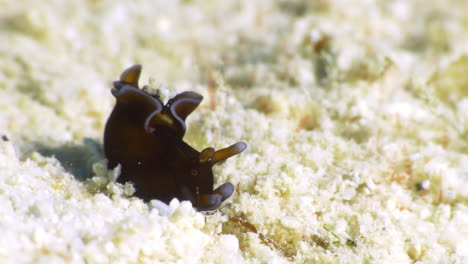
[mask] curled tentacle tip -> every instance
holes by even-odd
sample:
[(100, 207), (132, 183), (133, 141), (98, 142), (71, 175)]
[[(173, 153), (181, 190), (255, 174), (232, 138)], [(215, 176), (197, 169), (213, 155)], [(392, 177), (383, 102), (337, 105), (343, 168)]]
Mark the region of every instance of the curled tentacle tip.
[(231, 196), (234, 191), (234, 186), (232, 183), (228, 182), (226, 183), (225, 183), (220, 186), (215, 190), (214, 191), (215, 194), (218, 194), (222, 196), (222, 201), (223, 201), (227, 199)]
[(121, 74), (120, 78), (120, 82), (124, 83), (125, 84), (129, 84), (135, 87), (138, 87), (138, 83), (142, 68), (142, 66), (138, 64), (136, 65), (134, 65), (127, 69)]
[(242, 152), (247, 148), (247, 144), (244, 142), (240, 141), (233, 145), (228, 148), (232, 148), (233, 151), (238, 152), (235, 154), (238, 154)]
[(186, 127), (185, 120), (190, 113), (192, 113), (201, 102), (203, 98), (202, 96), (194, 92), (188, 91), (190, 92), (184, 92), (177, 95), (173, 98), (169, 100), (167, 104), (169, 108), (171, 117), (177, 124), (173, 124), (179, 127), (177, 132), (182, 138), (185, 133)]

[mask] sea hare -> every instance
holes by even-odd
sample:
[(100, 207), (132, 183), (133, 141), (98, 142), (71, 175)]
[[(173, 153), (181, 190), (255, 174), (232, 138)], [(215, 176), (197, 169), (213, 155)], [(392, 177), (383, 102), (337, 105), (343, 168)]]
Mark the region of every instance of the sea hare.
[(233, 184), (226, 182), (213, 191), (213, 179), (212, 166), (244, 151), (247, 146), (244, 142), (239, 142), (226, 148), (215, 151), (211, 146), (199, 152), (183, 141), (186, 128), (185, 119), (202, 101), (203, 97), (197, 93), (189, 91), (178, 94), (163, 105), (158, 95), (152, 95), (139, 88), (138, 83), (142, 67), (136, 64), (121, 73), (120, 80), (113, 83), (114, 87), (111, 91), (116, 100), (116, 104), (106, 123), (104, 135), (104, 150), (110, 170), (121, 164), (121, 173), (117, 181), (121, 183), (132, 182), (136, 190), (135, 195), (147, 201), (155, 199), (168, 203), (174, 198), (191, 201), (192, 205), (201, 211), (214, 210), (220, 206), (222, 202), (231, 196), (234, 190)]

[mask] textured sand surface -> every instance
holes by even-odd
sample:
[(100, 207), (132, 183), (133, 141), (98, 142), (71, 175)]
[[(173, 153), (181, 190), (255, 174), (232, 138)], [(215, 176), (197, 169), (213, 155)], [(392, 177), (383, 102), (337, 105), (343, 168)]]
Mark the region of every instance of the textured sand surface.
[[(0, 263), (438, 263), (468, 263), (468, 11), (468, 2), (451, 0), (416, 1), (298, 1), (208, 1), (120, 0), (68, 1), (0, 0), (0, 187)], [(183, 91), (192, 90), (204, 95), (204, 101), (189, 118), (186, 141), (199, 150), (209, 146), (221, 148), (241, 140), (248, 143), (247, 151), (215, 168), (215, 185), (230, 181), (237, 187), (234, 195), (215, 212), (200, 213), (193, 210), (190, 203), (174, 201), (168, 206), (157, 201), (147, 204), (131, 195), (133, 186), (114, 183), (119, 171), (108, 171), (101, 151), (103, 127), (114, 103), (110, 88), (123, 69), (136, 63), (144, 65), (141, 83), (156, 89), (166, 98)]]

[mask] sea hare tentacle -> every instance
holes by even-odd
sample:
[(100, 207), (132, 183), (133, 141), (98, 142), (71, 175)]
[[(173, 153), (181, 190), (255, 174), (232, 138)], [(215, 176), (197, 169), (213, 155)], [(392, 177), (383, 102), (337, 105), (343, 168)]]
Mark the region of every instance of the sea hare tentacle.
[(200, 194), (198, 197), (197, 206), (198, 210), (203, 211), (209, 211), (214, 210), (220, 206), (223, 200), (222, 196), (218, 194)]
[(213, 193), (218, 194), (222, 196), (222, 201), (223, 201), (229, 198), (232, 194), (234, 190), (234, 186), (232, 183), (228, 182), (223, 184), (216, 189), (215, 189)]
[(177, 95), (173, 98), (169, 100), (167, 104), (170, 105), (171, 112), (180, 122), (185, 123), (185, 120), (188, 115), (193, 112), (196, 108), (201, 102), (203, 98), (202, 96), (194, 92), (184, 92)]
[(120, 77), (120, 82), (131, 85), (136, 88), (139, 88), (138, 83), (141, 74), (142, 66), (140, 65), (135, 65), (127, 69), (123, 72), (122, 73)]
[(201, 102), (203, 98), (202, 96), (194, 92), (183, 92), (170, 99), (166, 105), (165, 114), (171, 117), (172, 123), (172, 127), (175, 133), (181, 138), (185, 135), (186, 127), (185, 120), (190, 113), (192, 113)]
[(210, 160), (215, 152), (214, 148), (210, 147), (207, 148), (206, 148), (200, 153), (199, 157), (199, 161), (200, 163), (204, 163), (210, 161)]
[(223, 149), (221, 149), (215, 152), (212, 157), (211, 162), (213, 164), (223, 161), (233, 156), (242, 152), (246, 149), (247, 145), (246, 143), (242, 142), (237, 142), (237, 143)]

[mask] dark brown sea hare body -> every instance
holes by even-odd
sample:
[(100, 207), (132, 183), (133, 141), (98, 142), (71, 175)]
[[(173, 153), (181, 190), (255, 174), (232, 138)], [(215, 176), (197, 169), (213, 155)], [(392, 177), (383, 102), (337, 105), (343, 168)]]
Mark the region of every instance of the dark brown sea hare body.
[(113, 168), (121, 163), (121, 174), (117, 181), (122, 183), (130, 182), (134, 184), (136, 191), (135, 195), (147, 201), (157, 199), (167, 203), (174, 198), (181, 200), (190, 200), (195, 208), (202, 210), (213, 210), (219, 207), (221, 203), (232, 195), (234, 187), (231, 183), (225, 183), (213, 191), (213, 179), (212, 166), (217, 163), (242, 152), (246, 147), (245, 142), (239, 142), (227, 148), (216, 151), (211, 147), (198, 152), (182, 140), (186, 130), (185, 119), (200, 103), (203, 97), (195, 92), (183, 92), (170, 99), (165, 106), (157, 96), (151, 95), (138, 88), (138, 82), (141, 71), (141, 65), (135, 65), (124, 71), (121, 76), (119, 81), (114, 82), (112, 93), (116, 98), (116, 104), (106, 124), (104, 135), (104, 149), (108, 162), (108, 167)]

